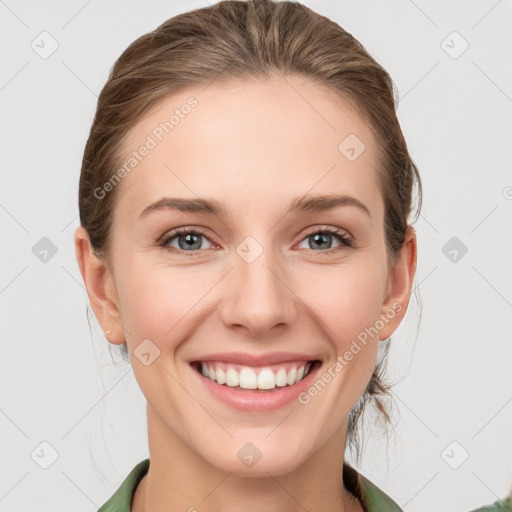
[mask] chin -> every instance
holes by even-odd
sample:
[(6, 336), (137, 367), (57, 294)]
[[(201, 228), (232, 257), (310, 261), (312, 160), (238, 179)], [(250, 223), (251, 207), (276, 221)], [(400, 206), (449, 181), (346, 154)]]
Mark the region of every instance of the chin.
[[(209, 463), (223, 472), (228, 472), (241, 477), (250, 478), (268, 478), (269, 474), (275, 476), (291, 473), (303, 464), (307, 458), (303, 449), (299, 450), (295, 448), (291, 451), (287, 446), (281, 444), (280, 448), (270, 447), (258, 449), (254, 444), (249, 442), (242, 445), (241, 449), (225, 450), (220, 453), (209, 453), (206, 459)], [(233, 456), (229, 455), (233, 452)]]

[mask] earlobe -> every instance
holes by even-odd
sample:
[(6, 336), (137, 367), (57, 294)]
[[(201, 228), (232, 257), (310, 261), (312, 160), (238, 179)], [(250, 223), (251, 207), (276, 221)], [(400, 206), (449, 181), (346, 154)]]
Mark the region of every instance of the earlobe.
[(385, 325), (379, 332), (379, 339), (382, 340), (389, 338), (398, 327), (406, 313), (408, 306), (417, 264), (417, 243), (416, 234), (414, 228), (409, 226), (407, 230), (404, 242), (397, 259), (393, 267), (390, 271), (387, 286), (387, 294), (381, 310), (381, 319)]
[(75, 231), (74, 238), (76, 259), (84, 282), (91, 306), (98, 321), (102, 329), (108, 337), (108, 341), (115, 344), (121, 344), (125, 342), (126, 338), (123, 326), (111, 273), (105, 264), (93, 251), (87, 231), (80, 225)]

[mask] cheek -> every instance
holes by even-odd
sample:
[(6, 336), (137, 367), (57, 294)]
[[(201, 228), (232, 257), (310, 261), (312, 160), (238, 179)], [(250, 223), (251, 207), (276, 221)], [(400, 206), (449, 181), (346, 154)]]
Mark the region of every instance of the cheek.
[(319, 320), (329, 338), (334, 340), (340, 349), (377, 321), (379, 317), (386, 280), (386, 270), (384, 266), (378, 265), (361, 265), (328, 268), (324, 271), (313, 269), (310, 275), (304, 274), (300, 278), (301, 290), (298, 294), (304, 301)]
[(126, 273), (130, 278), (123, 283), (122, 291), (123, 301), (122, 305), (123, 319), (129, 333), (129, 342), (135, 347), (143, 339), (148, 338), (155, 342), (161, 349), (166, 350), (183, 338), (186, 334), (185, 330), (190, 328), (188, 318), (193, 318), (197, 325), (201, 322), (198, 316), (207, 306), (210, 299), (207, 293), (214, 285), (218, 277), (212, 270), (206, 271), (177, 268), (161, 265), (153, 266), (141, 265), (137, 267), (134, 263)]

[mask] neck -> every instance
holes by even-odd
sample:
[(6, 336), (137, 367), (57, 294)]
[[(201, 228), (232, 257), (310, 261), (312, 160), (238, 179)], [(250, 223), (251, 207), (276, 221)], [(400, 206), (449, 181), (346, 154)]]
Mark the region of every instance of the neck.
[(150, 468), (137, 487), (130, 512), (162, 512), (170, 510), (181, 510), (191, 512), (233, 512), (241, 510), (245, 512), (257, 512), (264, 510), (271, 512), (295, 512), (300, 509), (316, 512), (324, 511), (363, 512), (362, 503), (343, 486), (342, 471), (346, 432), (337, 431), (314, 455), (292, 471), (274, 476), (268, 472), (263, 476), (249, 477), (221, 470), (209, 464), (172, 432), (148, 406), (148, 430), (150, 453)]

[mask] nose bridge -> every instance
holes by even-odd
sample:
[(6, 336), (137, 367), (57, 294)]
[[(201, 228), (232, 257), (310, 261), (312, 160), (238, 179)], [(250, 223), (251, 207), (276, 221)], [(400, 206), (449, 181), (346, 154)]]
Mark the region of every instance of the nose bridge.
[(222, 309), (222, 319), (227, 326), (237, 325), (245, 327), (253, 337), (263, 336), (274, 327), (291, 323), (294, 319), (295, 309), (293, 294), (286, 285), (286, 277), (283, 270), (283, 266), (270, 247), (264, 249), (253, 237), (247, 237), (236, 249), (236, 254), (233, 254), (233, 264), (235, 268), (229, 274), (229, 286)]

